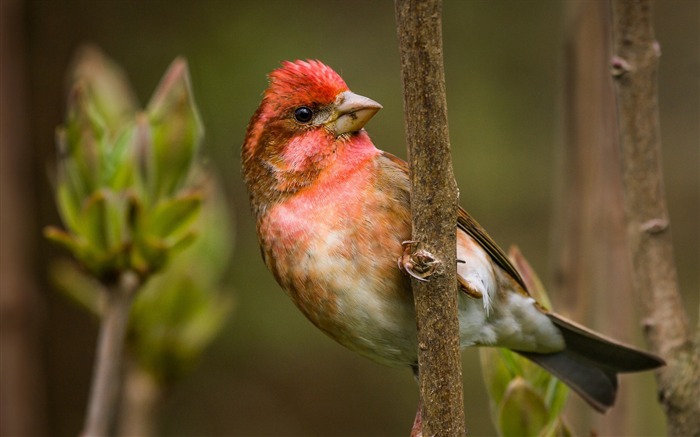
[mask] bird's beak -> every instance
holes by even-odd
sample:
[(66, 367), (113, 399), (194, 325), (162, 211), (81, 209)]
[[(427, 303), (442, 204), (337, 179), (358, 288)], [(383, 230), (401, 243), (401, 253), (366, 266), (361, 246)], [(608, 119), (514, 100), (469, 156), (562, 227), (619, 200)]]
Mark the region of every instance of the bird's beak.
[(346, 91), (339, 94), (335, 102), (333, 113), (326, 125), (329, 130), (333, 132), (337, 136), (346, 133), (358, 131), (382, 108), (382, 105), (366, 97), (358, 95), (349, 91)]

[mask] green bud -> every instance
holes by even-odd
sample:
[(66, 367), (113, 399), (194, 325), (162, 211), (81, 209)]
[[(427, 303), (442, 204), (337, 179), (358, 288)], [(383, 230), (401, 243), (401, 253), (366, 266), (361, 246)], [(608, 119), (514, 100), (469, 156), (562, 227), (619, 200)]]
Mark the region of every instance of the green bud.
[(155, 173), (151, 176), (155, 177), (155, 194), (160, 195), (172, 195), (186, 180), (203, 136), (203, 129), (192, 94), (189, 75), (186, 61), (180, 57), (172, 63), (153, 96), (147, 108), (147, 112), (151, 128)]
[(85, 82), (78, 82), (73, 87), (68, 98), (67, 119), (63, 128), (59, 130), (57, 137), (58, 145), (59, 177), (59, 184), (66, 184), (76, 198), (84, 198), (99, 186), (101, 171), (102, 142), (105, 134), (105, 126), (90, 100)]
[(140, 112), (136, 115), (133, 135), (131, 138), (135, 169), (135, 187), (138, 192), (140, 199), (147, 204), (151, 204), (156, 192), (156, 165), (152, 143), (152, 132), (147, 113)]
[(179, 240), (187, 230), (189, 226), (196, 217), (200, 209), (202, 202), (201, 194), (196, 192), (192, 192), (173, 199), (166, 199), (160, 202), (153, 208), (144, 214), (143, 225), (143, 231), (148, 234), (172, 241)]
[(102, 285), (92, 277), (88, 275), (73, 262), (66, 259), (59, 259), (52, 262), (49, 268), (49, 276), (52, 283), (66, 296), (75, 304), (92, 315), (96, 316), (100, 316), (103, 310), (103, 303), (101, 300), (102, 295), (98, 292)]
[(87, 252), (88, 243), (83, 239), (73, 234), (64, 231), (54, 226), (47, 226), (44, 230), (44, 236), (48, 239), (61, 246), (73, 253), (76, 258), (81, 258), (83, 253)]
[(83, 83), (91, 97), (92, 104), (109, 130), (116, 133), (130, 120), (137, 109), (137, 100), (123, 70), (114, 62), (108, 58), (95, 46), (89, 45), (81, 48), (76, 56), (71, 72), (71, 83)]
[[(483, 348), (480, 351), (483, 375), (491, 402), (492, 417), (501, 435), (544, 436), (561, 436), (568, 435), (569, 431), (564, 420), (560, 416), (568, 398), (569, 391), (567, 387), (546, 371), (518, 354), (505, 349)], [(509, 252), (510, 259), (521, 275), (532, 295), (544, 305), (549, 306), (549, 300), (540, 280), (517, 248), (513, 247)]]
[(137, 112), (135, 99), (122, 70), (93, 47), (80, 51), (71, 73), (73, 83), (68, 99), (66, 123), (57, 130), (58, 165), (56, 191), (57, 205), (68, 232), (47, 229), (46, 236), (67, 248), (96, 276), (105, 277), (131, 268), (143, 276), (151, 274), (164, 266), (174, 254), (193, 242), (198, 234), (190, 228), (200, 209), (202, 195), (186, 185), (203, 132), (192, 94), (185, 60), (175, 59), (155, 93), (146, 112)]
[[(222, 290), (220, 282), (226, 271), (233, 244), (229, 220), (222, 197), (206, 183), (203, 189), (207, 194), (205, 202), (199, 206), (201, 213), (197, 215), (195, 227), (208, 230), (189, 246), (184, 249), (162, 272), (151, 279), (134, 304), (132, 320), (133, 335), (131, 345), (140, 365), (161, 382), (170, 382), (183, 376), (198, 360), (203, 350), (223, 327), (232, 309), (232, 302), (226, 290)], [(180, 207), (184, 207), (187, 202), (184, 198)]]
[(167, 262), (169, 258), (193, 242), (197, 235), (191, 226), (198, 215), (201, 208), (202, 200), (201, 194), (197, 192), (190, 192), (173, 199), (163, 199), (155, 206), (147, 209), (142, 207), (137, 208), (134, 239), (134, 250), (137, 257), (133, 262), (146, 271), (155, 271)]
[(508, 359), (503, 357), (500, 350), (496, 348), (480, 348), (480, 358), (483, 377), (486, 384), (487, 391), (491, 402), (492, 410), (497, 408), (501, 403), (506, 392), (508, 385), (512, 379), (517, 373), (508, 367), (507, 362)]
[[(127, 345), (140, 370), (145, 371), (161, 385), (169, 384), (181, 378), (197, 364), (203, 351), (223, 328), (233, 307), (230, 290), (222, 287), (221, 281), (230, 262), (233, 244), (231, 225), (222, 196), (214, 189), (212, 181), (206, 181), (202, 189), (207, 193), (206, 200), (198, 207), (201, 211), (194, 220), (194, 227), (208, 229), (199, 238), (187, 247), (164, 268), (150, 278), (135, 297), (128, 328)], [(103, 295), (97, 292), (103, 286), (74, 264), (66, 261), (58, 261), (51, 266), (51, 279), (70, 300), (97, 316), (101, 312)], [(51, 238), (73, 238), (67, 233), (52, 227), (46, 233), (57, 234)], [(75, 244), (71, 240), (67, 245)]]
[(543, 401), (539, 395), (526, 380), (520, 377), (515, 377), (508, 386), (500, 406), (498, 423), (500, 432), (502, 436), (509, 437), (538, 436), (545, 428), (548, 422), (548, 413)]
[[(183, 376), (222, 327), (232, 307), (230, 298), (222, 293), (221, 281), (233, 243), (228, 231), (229, 222), (221, 200), (208, 179), (195, 186), (191, 178), (203, 130), (192, 95), (186, 63), (181, 59), (175, 60), (157, 89), (146, 111), (139, 111), (133, 94), (121, 69), (94, 48), (85, 48), (79, 55), (71, 73), (72, 85), (69, 96), (65, 124), (57, 129), (58, 169), (56, 176), (56, 200), (66, 230), (47, 226), (45, 236), (68, 249), (81, 265), (62, 263), (52, 272), (52, 278), (73, 301), (92, 312), (99, 314), (115, 278), (138, 276), (138, 286), (129, 320), (126, 343), (140, 369), (162, 384)], [(208, 230), (202, 239), (198, 232), (202, 227)]]
[[(68, 229), (73, 232), (77, 232), (77, 217), (82, 206), (82, 202), (86, 191), (82, 186), (76, 186), (79, 181), (73, 160), (58, 156), (58, 167), (56, 197), (58, 210), (63, 222)], [(56, 136), (59, 147), (59, 155), (66, 149), (60, 145), (65, 143), (65, 131), (59, 129)]]

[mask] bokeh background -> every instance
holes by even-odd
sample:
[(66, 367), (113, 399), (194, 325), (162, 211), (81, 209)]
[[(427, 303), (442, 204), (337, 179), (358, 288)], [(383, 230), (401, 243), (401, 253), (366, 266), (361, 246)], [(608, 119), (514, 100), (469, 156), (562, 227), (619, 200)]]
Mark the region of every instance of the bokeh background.
[[(41, 227), (58, 223), (47, 172), (54, 158), (53, 129), (63, 121), (66, 70), (77, 47), (87, 42), (96, 44), (126, 69), (143, 105), (173, 58), (183, 54), (190, 64), (194, 91), (206, 129), (204, 158), (223, 181), (235, 234), (235, 253), (227, 279), (234, 290), (235, 309), (225, 329), (188, 379), (170, 389), (160, 413), (162, 435), (203, 436), (243, 435), (284, 436), (408, 435), (417, 402), (417, 388), (409, 371), (382, 367), (342, 348), (308, 323), (279, 289), (261, 261), (240, 171), (239, 152), (248, 120), (256, 108), (266, 85), (266, 74), (286, 59), (317, 58), (338, 70), (352, 89), (385, 105), (367, 128), (378, 147), (405, 157), (400, 71), (392, 1), (349, 1), (80, 0), (8, 0), (19, 4), (24, 48), (27, 148), (22, 167), (30, 218), (26, 244), (33, 264), (32, 277), (38, 284), (39, 331), (36, 421), (51, 436), (76, 435), (80, 430), (87, 397), (97, 329), (96, 321), (54, 291), (46, 278), (47, 265), (64, 254), (40, 238)], [(563, 60), (569, 2), (544, 0), (445, 0), (443, 31), (451, 142), (461, 202), (504, 247), (516, 242), (546, 282), (550, 284), (551, 230), (557, 180), (558, 149), (562, 147)], [(656, 31), (663, 53), (660, 72), (660, 99), (666, 185), (681, 286), (691, 315), (697, 317), (699, 280), (700, 166), (700, 1), (669, 0), (655, 3)], [(470, 435), (493, 435), (476, 351), (463, 352), (466, 414)], [(657, 435), (664, 432), (662, 413), (654, 407), (640, 419), (640, 434)], [(3, 199), (2, 213), (13, 206)], [(655, 394), (650, 386), (647, 396), (653, 401)]]

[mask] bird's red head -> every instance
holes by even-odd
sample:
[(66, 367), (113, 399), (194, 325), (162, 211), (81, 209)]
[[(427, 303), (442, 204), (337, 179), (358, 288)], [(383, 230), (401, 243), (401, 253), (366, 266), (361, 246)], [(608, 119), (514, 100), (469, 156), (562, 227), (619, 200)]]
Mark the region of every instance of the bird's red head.
[(314, 115), (330, 107), (340, 93), (348, 90), (346, 83), (334, 70), (317, 60), (298, 60), (293, 62), (284, 61), (281, 67), (269, 74), (269, 86), (264, 93), (262, 102), (256, 113), (251, 120), (243, 150), (244, 156), (249, 153), (253, 154), (259, 147), (260, 134), (264, 131), (266, 126), (272, 127), (272, 130), (289, 135), (304, 132), (317, 124), (311, 123), (299, 123), (294, 113), (298, 108), (308, 108)]
[(365, 134), (359, 134), (363, 127), (382, 106), (370, 99), (350, 92), (344, 80), (332, 69), (318, 60), (283, 62), (282, 67), (269, 74), (270, 84), (258, 109), (250, 121), (242, 151), (244, 175), (253, 196), (254, 203), (265, 196), (273, 198), (296, 191), (312, 183), (321, 171), (344, 154), (337, 153), (339, 145), (354, 145), (353, 152), (346, 155), (355, 156), (358, 144), (376, 150)]
[(334, 102), (338, 94), (348, 90), (346, 83), (334, 70), (317, 60), (297, 61), (292, 62), (288, 61), (282, 62), (282, 67), (275, 70), (269, 75), (270, 85), (265, 94), (265, 98), (268, 102), (269, 109), (273, 110), (312, 104), (319, 106), (326, 106)]

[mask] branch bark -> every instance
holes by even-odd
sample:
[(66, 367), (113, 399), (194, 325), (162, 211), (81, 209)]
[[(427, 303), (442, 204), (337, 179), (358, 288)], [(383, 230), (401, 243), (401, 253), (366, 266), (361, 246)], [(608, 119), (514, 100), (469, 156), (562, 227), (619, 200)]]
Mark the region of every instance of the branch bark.
[(456, 242), (455, 235), (458, 194), (452, 168), (448, 131), (442, 48), (441, 18), (442, 4), (440, 0), (395, 0), (395, 7), (401, 64), (408, 152), (411, 169), (411, 196), (413, 239), (420, 255), (437, 260), (437, 268), (427, 282), (412, 280), (417, 319), (419, 380), (422, 404), (423, 436), (465, 436), (458, 318), (457, 320)]
[[(614, 88), (609, 73), (611, 21), (610, 0), (590, 1), (568, 0), (566, 4), (566, 29), (564, 90), (565, 136), (561, 141), (555, 186), (558, 190), (552, 243), (555, 256), (551, 258), (557, 292), (555, 308), (562, 310), (576, 321), (631, 344), (641, 342), (641, 334), (634, 306), (629, 303), (634, 301), (625, 235), (625, 213), (620, 206), (623, 201), (619, 137), (615, 120)], [(594, 413), (580, 398), (572, 397), (567, 405), (566, 417), (576, 435), (587, 435), (592, 428), (611, 435), (639, 435), (645, 428), (640, 418), (644, 413), (644, 407), (658, 408), (649, 396), (652, 392), (648, 384), (638, 384), (646, 375), (629, 375), (630, 381), (619, 386), (615, 408), (602, 415)]]
[(651, 7), (651, 0), (614, 0), (613, 5), (614, 39), (614, 55), (611, 66), (617, 89), (617, 105), (620, 130), (627, 223), (628, 246), (635, 278), (634, 287), (646, 317), (645, 334), (652, 351), (662, 356), (668, 365), (656, 372), (660, 401), (666, 412), (669, 435), (700, 436), (700, 327), (693, 337), (679, 291), (663, 183), (657, 92), (657, 68), (660, 49), (654, 37)]
[(124, 344), (132, 300), (140, 284), (139, 280), (135, 273), (127, 271), (120, 275), (118, 282), (112, 285), (106, 290), (107, 296), (105, 311), (102, 318), (98, 340), (96, 361), (85, 424), (82, 437), (97, 437), (109, 435), (114, 422), (114, 415), (119, 404), (121, 373), (122, 364), (124, 360), (123, 353)]
[(163, 397), (163, 390), (152, 374), (140, 367), (134, 358), (127, 355), (124, 374), (123, 391), (117, 424), (117, 437), (151, 437), (157, 435), (157, 422), (159, 407)]
[(40, 348), (43, 323), (43, 303), (38, 289), (37, 274), (33, 271), (38, 243), (36, 206), (31, 202), (35, 195), (36, 177), (31, 164), (35, 160), (29, 139), (29, 111), (27, 102), (25, 5), (22, 0), (3, 0), (0, 5), (0, 196), (2, 203), (0, 218), (0, 416), (0, 435), (7, 436), (46, 435), (44, 381)]

